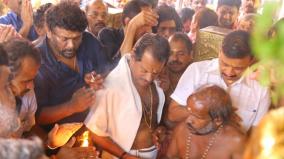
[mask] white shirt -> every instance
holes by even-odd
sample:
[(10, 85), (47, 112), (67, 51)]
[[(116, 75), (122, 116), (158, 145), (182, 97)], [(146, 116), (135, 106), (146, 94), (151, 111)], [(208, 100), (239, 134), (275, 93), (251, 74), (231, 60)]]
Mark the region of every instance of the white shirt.
[[(121, 59), (117, 67), (109, 74), (105, 80), (104, 85), (104, 89), (98, 91), (96, 95), (96, 102), (94, 106), (93, 106), (84, 123), (92, 132), (99, 136), (106, 136), (110, 137), (113, 141), (126, 151), (129, 152), (132, 146), (136, 136), (140, 123), (142, 116), (142, 108), (141, 99), (132, 81), (131, 73), (127, 61), (128, 55), (124, 55)], [(155, 81), (157, 91), (159, 96), (159, 104), (157, 114), (158, 122), (160, 121), (163, 107), (165, 99), (162, 89), (157, 86)]]
[(244, 76), (237, 81), (232, 84), (228, 87), (225, 83), (221, 76), (219, 68), (219, 63), (218, 59), (214, 59), (209, 61), (203, 61), (194, 63), (189, 66), (181, 77), (176, 88), (174, 92), (171, 96), (171, 98), (181, 105), (186, 106), (187, 99), (195, 90), (203, 85), (208, 84), (213, 84), (217, 85), (226, 90), (230, 94), (232, 101), (234, 107), (238, 109), (237, 113), (242, 119), (241, 125), (244, 131), (248, 131), (250, 127), (258, 124), (261, 119), (267, 112), (269, 108), (270, 104), (270, 96), (268, 88), (261, 86), (258, 81), (252, 80)]
[(37, 104), (34, 90), (30, 90), (30, 91), (23, 95), (25, 96), (21, 97), (22, 102), (21, 109), (19, 115), (20, 120), (21, 124), (20, 128), (19, 129), (16, 133), (14, 137), (21, 137), (23, 133), (24, 132), (29, 131), (35, 124), (35, 113), (37, 109)]

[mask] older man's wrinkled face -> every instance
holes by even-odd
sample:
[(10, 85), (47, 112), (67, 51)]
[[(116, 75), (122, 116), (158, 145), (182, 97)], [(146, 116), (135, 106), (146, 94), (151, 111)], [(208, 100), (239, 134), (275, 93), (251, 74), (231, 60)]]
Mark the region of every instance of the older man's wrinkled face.
[(218, 20), (219, 26), (225, 28), (232, 29), (233, 26), (237, 19), (238, 15), (238, 9), (237, 7), (233, 7), (225, 5), (220, 6), (217, 10)]
[(93, 33), (96, 37), (97, 36), (99, 32), (102, 28), (106, 27), (106, 22), (108, 13), (108, 9), (106, 5), (102, 2), (95, 2), (92, 4), (87, 6), (86, 11), (87, 18), (88, 22), (88, 27), (89, 31)]
[(0, 66), (0, 104), (3, 106), (8, 107), (14, 109), (15, 109), (16, 104), (15, 103), (15, 99), (13, 94), (9, 86), (8, 77), (9, 79), (10, 72), (10, 68), (9, 70), (8, 66)]
[(34, 78), (35, 78), (37, 73), (40, 66), (39, 63), (30, 57), (24, 57), (21, 63), (21, 67), (12, 80), (10, 86), (15, 96), (16, 96), (20, 97), (25, 95), (25, 93), (26, 93), (34, 88)]
[(187, 102), (188, 116), (186, 120), (186, 123), (188, 128), (191, 132), (191, 133), (199, 135), (205, 135), (215, 130), (216, 129), (216, 125), (215, 123), (209, 115), (209, 110), (205, 104), (205, 102), (198, 99), (193, 95), (191, 96), (190, 96)]
[(16, 105), (15, 98), (10, 88), (8, 79), (10, 75), (10, 69), (6, 66), (2, 65), (4, 66), (0, 66), (0, 124), (2, 125), (0, 129), (0, 137), (10, 137), (10, 135), (16, 131), (17, 131), (20, 126), (20, 122), (18, 116), (18, 114), (16, 110)]

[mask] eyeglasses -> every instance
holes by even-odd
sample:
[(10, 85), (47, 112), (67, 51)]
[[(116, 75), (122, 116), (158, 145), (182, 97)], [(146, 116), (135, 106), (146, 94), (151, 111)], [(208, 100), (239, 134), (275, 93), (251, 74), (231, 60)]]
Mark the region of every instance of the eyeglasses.
[(96, 19), (97, 17), (101, 16), (102, 20), (103, 19), (107, 18), (107, 13), (103, 12), (104, 13), (93, 12), (89, 14), (86, 15), (88, 16), (92, 18), (92, 19)]

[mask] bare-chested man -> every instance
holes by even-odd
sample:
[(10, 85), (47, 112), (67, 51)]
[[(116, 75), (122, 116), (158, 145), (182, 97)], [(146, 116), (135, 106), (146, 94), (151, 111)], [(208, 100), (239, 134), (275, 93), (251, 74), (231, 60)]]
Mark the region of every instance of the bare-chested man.
[(85, 125), (94, 134), (94, 142), (108, 152), (121, 159), (138, 159), (136, 158), (152, 159), (156, 158), (157, 152), (154, 139), (152, 140), (153, 133), (157, 127), (160, 120), (164, 103), (164, 97), (162, 89), (158, 86), (155, 80), (165, 65), (168, 59), (170, 50), (167, 40), (158, 35), (150, 34), (145, 34), (135, 45), (132, 53), (123, 56), (120, 61), (117, 67), (105, 78), (104, 89), (98, 91), (96, 95), (96, 102), (85, 121)]
[(241, 158), (242, 148), (244, 144), (244, 136), (239, 129), (235, 127), (231, 119), (234, 112), (233, 109), (230, 97), (222, 88), (214, 85), (207, 85), (200, 88), (187, 99), (187, 108), (189, 115), (186, 120), (180, 123), (175, 129), (173, 135), (167, 154), (167, 158), (174, 159), (172, 158), (193, 159), (234, 159)]

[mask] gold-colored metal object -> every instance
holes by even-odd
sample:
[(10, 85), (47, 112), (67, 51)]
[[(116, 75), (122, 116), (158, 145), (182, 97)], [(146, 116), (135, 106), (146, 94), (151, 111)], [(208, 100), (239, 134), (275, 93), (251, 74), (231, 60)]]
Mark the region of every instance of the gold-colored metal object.
[(218, 57), (219, 51), (221, 50), (222, 42), (224, 38), (228, 33), (232, 31), (232, 30), (224, 28), (222, 28), (214, 26), (209, 26), (198, 31), (197, 36), (196, 42), (194, 48), (194, 60), (195, 62), (205, 60), (209, 60)]
[(274, 110), (270, 111), (261, 121), (259, 124), (253, 131), (246, 148), (245, 151), (243, 159), (283, 159), (284, 157), (284, 107)]

